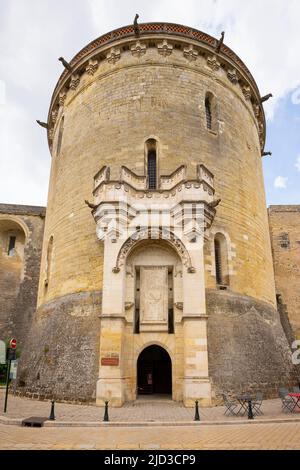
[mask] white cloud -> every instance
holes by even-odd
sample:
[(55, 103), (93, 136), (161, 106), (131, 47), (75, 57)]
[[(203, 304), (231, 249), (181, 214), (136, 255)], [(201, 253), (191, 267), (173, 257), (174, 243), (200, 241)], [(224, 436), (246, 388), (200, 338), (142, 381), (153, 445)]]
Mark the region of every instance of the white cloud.
[(287, 186), (288, 179), (287, 177), (279, 176), (275, 178), (274, 183), (274, 187), (278, 189), (285, 189)]
[(300, 155), (299, 155), (296, 161), (295, 166), (299, 172), (300, 170)]
[(300, 104), (300, 87), (296, 89), (293, 93), (291, 99), (293, 104), (297, 105)]

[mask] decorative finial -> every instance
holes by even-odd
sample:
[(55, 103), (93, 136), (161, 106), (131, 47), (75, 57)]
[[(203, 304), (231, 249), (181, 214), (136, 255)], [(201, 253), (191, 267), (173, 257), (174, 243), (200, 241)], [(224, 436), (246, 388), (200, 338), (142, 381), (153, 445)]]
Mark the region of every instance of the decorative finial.
[(134, 25), (133, 23), (135, 35), (136, 37), (140, 37), (140, 31), (139, 26), (137, 21), (139, 17), (138, 13), (137, 15), (136, 13), (134, 20)]
[(44, 122), (39, 121), (41, 120), (36, 120), (37, 123), (42, 127), (46, 129), (48, 129), (48, 124)]
[(261, 98), (261, 103), (265, 102), (266, 101), (270, 98), (274, 96), (270, 93), (271, 94), (266, 95), (262, 97)]
[(71, 71), (72, 69), (70, 64), (62, 57), (61, 57), (58, 59), (68, 71)]
[(221, 37), (217, 42), (215, 50), (216, 50), (216, 53), (219, 53), (224, 40), (225, 33), (224, 30), (221, 34)]

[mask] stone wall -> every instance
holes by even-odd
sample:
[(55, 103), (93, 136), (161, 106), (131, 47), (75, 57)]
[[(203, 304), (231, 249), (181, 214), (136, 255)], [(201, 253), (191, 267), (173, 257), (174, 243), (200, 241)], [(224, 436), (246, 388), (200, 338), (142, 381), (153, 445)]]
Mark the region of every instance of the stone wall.
[(266, 397), (278, 397), (278, 387), (291, 387), (298, 384), (300, 379), (300, 366), (293, 366), (291, 358), (292, 353), (280, 321), (279, 313), (270, 305), (250, 297), (242, 296), (226, 291), (218, 291), (208, 290), (206, 295), (207, 301), (208, 323), (208, 339), (209, 373), (212, 380), (212, 386), (217, 398), (223, 392), (233, 395), (262, 391)]
[[(36, 308), (37, 292), (40, 270), (40, 261), (44, 227), (45, 207), (38, 207), (4, 204), (0, 204), (0, 326), (0, 338), (16, 337), (21, 348), (24, 346), (34, 313)], [(10, 255), (8, 252), (10, 235), (17, 237), (14, 251)]]
[(278, 298), (278, 302), (281, 307), (282, 315), (288, 316), (284, 324), (289, 323), (292, 328), (294, 337), (300, 340), (300, 243), (300, 205), (270, 206), (268, 211), (269, 217), (270, 231), (274, 264), (276, 291)]

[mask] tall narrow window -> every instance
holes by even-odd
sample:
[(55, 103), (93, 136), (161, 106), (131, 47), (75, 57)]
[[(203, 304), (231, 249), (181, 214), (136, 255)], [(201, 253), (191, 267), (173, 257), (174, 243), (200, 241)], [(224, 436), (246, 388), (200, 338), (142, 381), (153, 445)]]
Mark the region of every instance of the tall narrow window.
[(9, 255), (7, 256), (12, 256), (16, 253), (15, 252), (16, 236), (10, 236), (9, 239), (8, 250), (7, 254)]
[(53, 252), (53, 236), (51, 236), (48, 243), (47, 255), (46, 268), (46, 272), (45, 287), (47, 288), (49, 284), (49, 281), (51, 273), (52, 254)]
[(59, 127), (59, 131), (57, 143), (57, 156), (59, 156), (61, 149), (62, 140), (64, 127), (64, 115), (61, 119), (61, 121)]
[(156, 190), (157, 188), (157, 144), (156, 140), (152, 139), (150, 139), (146, 142), (147, 162), (147, 169), (148, 185), (148, 189), (152, 190)]
[(214, 243), (215, 265), (216, 284), (219, 286), (229, 286), (229, 272), (228, 263), (227, 244), (225, 236), (218, 232), (215, 236)]
[(205, 102), (206, 121), (206, 124), (208, 129), (212, 130), (212, 112), (211, 99), (210, 95), (206, 95)]
[(136, 270), (135, 283), (135, 301), (134, 320), (134, 324), (133, 326), (134, 334), (139, 334), (140, 332), (140, 272), (137, 268)]

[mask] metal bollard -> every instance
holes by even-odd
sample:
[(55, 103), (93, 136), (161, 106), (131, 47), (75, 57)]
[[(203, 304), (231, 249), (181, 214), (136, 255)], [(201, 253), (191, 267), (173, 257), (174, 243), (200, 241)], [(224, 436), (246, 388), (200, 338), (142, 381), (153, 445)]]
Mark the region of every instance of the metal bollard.
[(51, 402), (51, 410), (49, 420), (55, 420), (55, 412), (54, 408), (55, 406), (55, 402), (53, 399)]
[(250, 400), (248, 400), (248, 419), (254, 419), (252, 407), (252, 401)]
[(198, 405), (198, 401), (195, 401), (195, 414), (194, 421), (200, 421), (200, 418)]
[(109, 420), (108, 409), (108, 401), (105, 401), (105, 409), (103, 421), (106, 422), (110, 421)]

